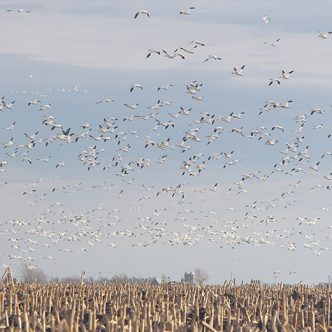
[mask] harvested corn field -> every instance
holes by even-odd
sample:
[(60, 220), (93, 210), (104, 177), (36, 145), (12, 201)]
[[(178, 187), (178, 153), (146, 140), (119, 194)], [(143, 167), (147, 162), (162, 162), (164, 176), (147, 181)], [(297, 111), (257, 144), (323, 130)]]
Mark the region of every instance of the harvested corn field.
[(193, 286), (185, 284), (166, 284), (158, 285), (119, 283), (99, 284), (64, 284), (58, 283), (50, 284), (2, 284), (0, 291), (1, 331), (159, 331), (300, 331), (330, 331), (331, 292), (327, 286), (311, 287), (303, 285), (287, 286), (280, 284), (276, 286), (263, 286), (256, 282), (239, 285), (229, 282), (223, 285), (209, 286)]

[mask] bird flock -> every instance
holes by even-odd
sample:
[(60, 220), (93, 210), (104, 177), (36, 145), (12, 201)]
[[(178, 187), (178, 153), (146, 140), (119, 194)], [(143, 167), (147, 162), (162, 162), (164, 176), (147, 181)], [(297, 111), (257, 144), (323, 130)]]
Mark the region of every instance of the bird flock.
[[(4, 90), (0, 103), (0, 191), (4, 201), (9, 202), (0, 219), (1, 262), (6, 266), (26, 262), (31, 270), (45, 261), (59, 261), (63, 255), (83, 255), (96, 247), (102, 250), (118, 250), (122, 247), (195, 246), (206, 244), (227, 250), (250, 246), (259, 249), (271, 246), (283, 248), (285, 252), (305, 251), (317, 256), (328, 254), (331, 250), (332, 227), (329, 223), (332, 173), (331, 165), (331, 106), (314, 99), (305, 105), (287, 91), (281, 99), (278, 90), (290, 80), (294, 86), (301, 83), (296, 66), (284, 64), (274, 76), (266, 72), (262, 101), (256, 108), (248, 107), (244, 99), (241, 107), (233, 109), (214, 100), (219, 100), (218, 92), (207, 82), (194, 77), (187, 81), (181, 81), (175, 70), (168, 80), (155, 84), (145, 80), (130, 82), (123, 86), (119, 96), (112, 94), (95, 97), (82, 81), (63, 88), (42, 87), (38, 90)], [(186, 62), (198, 52), (205, 54), (199, 60), (199, 66), (207, 66), (211, 63), (223, 67), (224, 58), (222, 54), (210, 54), (207, 42), (188, 38), (189, 42), (171, 50), (150, 48), (141, 54), (141, 60), (147, 62), (156, 57)], [(250, 89), (248, 65), (243, 58), (243, 63), (235, 63), (223, 78), (236, 88)], [(59, 109), (64, 100), (70, 100), (72, 105), (83, 100), (88, 112), (68, 110), (73, 116), (65, 116)], [(128, 14), (128, 20), (134, 20), (137, 25), (152, 19), (154, 15), (150, 10), (140, 9)], [(199, 6), (190, 6), (177, 12), (182, 18), (199, 16)], [(280, 36), (269, 41), (261, 40), (262, 47), (271, 46), (271, 52), (282, 46), (283, 37), (280, 31)], [(36, 11), (11, 8), (5, 11), (7, 15), (35, 15)], [(313, 38), (328, 42), (331, 32), (312, 31)], [(266, 15), (256, 18), (263, 28), (274, 23), (273, 17)]]

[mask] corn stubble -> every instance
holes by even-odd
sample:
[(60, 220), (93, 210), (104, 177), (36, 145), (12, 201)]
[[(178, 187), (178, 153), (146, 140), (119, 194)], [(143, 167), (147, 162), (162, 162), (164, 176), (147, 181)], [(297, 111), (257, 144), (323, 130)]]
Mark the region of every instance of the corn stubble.
[(29, 332), (42, 331), (131, 331), (135, 332), (142, 331), (189, 331), (193, 332), (206, 331), (244, 331), (331, 331), (331, 293), (328, 286), (312, 287), (303, 285), (289, 286), (281, 285), (267, 286), (254, 282), (247, 284), (236, 285), (232, 282), (227, 282), (222, 285), (210, 286), (194, 286), (187, 284), (166, 283), (159, 285), (124, 283), (65, 284), (61, 283), (33, 284), (2, 282), (0, 286), (0, 331), (25, 331)]

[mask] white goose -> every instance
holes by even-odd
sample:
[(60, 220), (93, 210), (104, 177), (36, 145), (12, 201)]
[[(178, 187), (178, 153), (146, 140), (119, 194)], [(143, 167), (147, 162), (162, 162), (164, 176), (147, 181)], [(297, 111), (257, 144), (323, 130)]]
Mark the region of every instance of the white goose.
[(150, 17), (150, 15), (148, 11), (146, 10), (139, 10), (139, 12), (138, 10), (134, 16), (135, 20), (140, 14), (143, 14), (147, 16), (148, 17)]
[(221, 60), (223, 59), (218, 56), (210, 54), (209, 56), (208, 54), (208, 58), (202, 62), (206, 62), (211, 59), (216, 60)]
[(233, 69), (235, 70), (231, 73), (236, 75), (238, 76), (241, 76), (242, 78), (243, 74), (243, 73), (245, 66), (244, 64), (242, 67), (238, 68), (234, 67)]
[(149, 58), (152, 54), (156, 54), (160, 55), (162, 53), (160, 51), (153, 49), (148, 49), (148, 53), (146, 57), (147, 58)]
[(31, 11), (25, 9), (19, 8), (17, 9), (8, 9), (7, 12), (11, 12), (24, 13), (29, 13), (30, 15)]
[(193, 7), (188, 7), (187, 9), (183, 10), (180, 11), (180, 15), (190, 15), (190, 11), (195, 9), (195, 7), (191, 6)]
[(332, 32), (323, 32), (319, 31), (318, 37), (323, 39), (327, 39), (329, 34), (332, 34)]
[(265, 24), (266, 22), (266, 24), (270, 22), (271, 18), (267, 15), (263, 15), (265, 16), (261, 17), (261, 19)]
[(132, 84), (130, 88), (130, 92), (132, 92), (135, 88), (139, 88), (139, 89), (143, 90), (143, 86), (140, 84)]
[(290, 75), (295, 71), (293, 70), (292, 70), (288, 72), (287, 72), (283, 70), (282, 69), (282, 73), (280, 77), (279, 78), (288, 80), (290, 77)]

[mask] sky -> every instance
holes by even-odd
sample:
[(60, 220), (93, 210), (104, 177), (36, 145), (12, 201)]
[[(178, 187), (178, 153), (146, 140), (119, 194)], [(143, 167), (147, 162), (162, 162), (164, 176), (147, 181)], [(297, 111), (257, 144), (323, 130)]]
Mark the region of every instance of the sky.
[[(213, 0), (173, 1), (72, 1), (0, 1), (0, 96), (0, 199), (0, 268), (11, 267), (15, 275), (19, 276), (22, 264), (43, 269), (47, 275), (57, 277), (79, 275), (82, 270), (94, 278), (119, 274), (142, 277), (166, 275), (180, 281), (185, 271), (202, 268), (208, 271), (210, 283), (222, 283), (232, 276), (239, 280), (259, 279), (266, 282), (315, 283), (327, 280), (331, 270), (328, 263), (331, 259), (331, 140), (330, 136), (332, 68), (329, 64), (332, 51), (331, 16), (332, 4), (328, 1), (217, 1)], [(149, 14), (140, 13), (135, 20), (134, 14), (145, 9)], [(179, 14), (191, 6), (188, 16)], [(245, 64), (243, 72), (233, 73)], [(157, 51), (148, 56), (150, 48)]]

